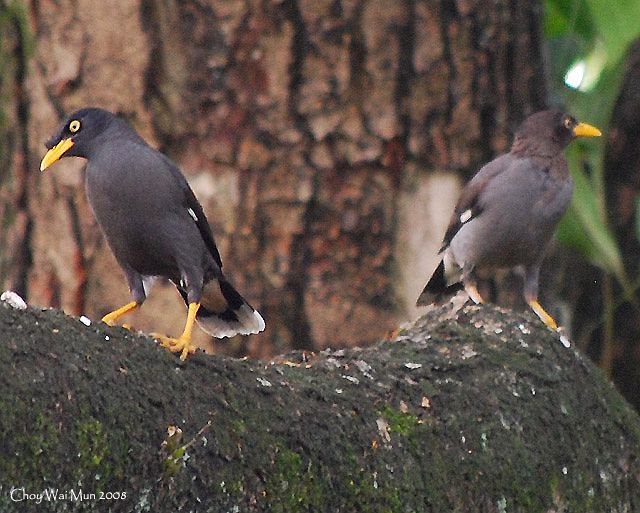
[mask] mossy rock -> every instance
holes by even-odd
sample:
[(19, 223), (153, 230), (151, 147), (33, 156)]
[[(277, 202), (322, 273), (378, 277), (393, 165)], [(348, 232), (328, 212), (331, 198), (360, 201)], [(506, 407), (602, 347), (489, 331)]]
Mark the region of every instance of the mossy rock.
[[(382, 512), (623, 512), (640, 510), (640, 420), (599, 371), (576, 348), (566, 348), (529, 313), (519, 314), (488, 306), (445, 307), (434, 310), (400, 332), (396, 338), (365, 349), (326, 351), (313, 356), (293, 352), (272, 362), (241, 360), (198, 353), (183, 363), (148, 338), (99, 324), (85, 325), (55, 310), (16, 310), (0, 304), (0, 511), (272, 512)], [(57, 499), (14, 501), (22, 497), (22, 489), (30, 495), (57, 489)]]

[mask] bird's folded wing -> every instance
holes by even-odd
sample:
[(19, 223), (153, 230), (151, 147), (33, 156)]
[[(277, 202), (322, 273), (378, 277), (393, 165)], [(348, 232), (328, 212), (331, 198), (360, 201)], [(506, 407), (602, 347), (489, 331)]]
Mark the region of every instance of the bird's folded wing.
[(499, 157), (488, 163), (484, 166), (478, 172), (467, 184), (463, 189), (453, 212), (439, 252), (441, 253), (446, 250), (457, 233), (465, 224), (478, 217), (481, 213), (483, 209), (482, 194), (493, 178), (508, 169), (512, 156), (508, 154)]
[(180, 186), (184, 193), (184, 207), (195, 222), (205, 244), (217, 265), (222, 269), (222, 261), (218, 250), (209, 224), (202, 207), (192, 190), (184, 176), (172, 161), (168, 158), (161, 154), (167, 164), (168, 168), (175, 179)]

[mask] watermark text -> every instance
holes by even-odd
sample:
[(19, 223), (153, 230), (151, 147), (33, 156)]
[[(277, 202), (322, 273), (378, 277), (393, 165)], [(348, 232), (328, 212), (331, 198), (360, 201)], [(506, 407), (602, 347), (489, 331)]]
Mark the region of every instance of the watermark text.
[(38, 504), (45, 502), (83, 502), (104, 501), (125, 500), (127, 497), (127, 491), (105, 491), (91, 492), (81, 488), (61, 489), (53, 487), (47, 488), (37, 491), (28, 490), (24, 487), (11, 487), (8, 494), (12, 502), (28, 502)]

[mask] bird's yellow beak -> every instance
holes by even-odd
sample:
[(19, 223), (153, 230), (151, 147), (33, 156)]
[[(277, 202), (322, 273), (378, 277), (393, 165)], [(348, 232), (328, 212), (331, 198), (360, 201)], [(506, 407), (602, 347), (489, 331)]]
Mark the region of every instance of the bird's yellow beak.
[(62, 139), (62, 140), (52, 148), (47, 151), (41, 162), (40, 166), (40, 170), (43, 171), (62, 157), (74, 144), (73, 140), (70, 138)]
[(593, 126), (586, 123), (579, 123), (574, 127), (573, 132), (574, 136), (579, 137), (598, 137), (602, 135), (600, 130)]

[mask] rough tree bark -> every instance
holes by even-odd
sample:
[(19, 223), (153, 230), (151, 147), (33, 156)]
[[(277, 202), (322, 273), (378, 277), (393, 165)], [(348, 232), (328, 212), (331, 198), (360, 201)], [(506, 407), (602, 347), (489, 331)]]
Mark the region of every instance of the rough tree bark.
[[(144, 337), (100, 324), (88, 326), (57, 311), (15, 310), (1, 304), (0, 313), (0, 509), (6, 513), (27, 511), (278, 512), (350, 513), (377, 512), (628, 512), (640, 509), (640, 418), (586, 358), (573, 348), (567, 349), (529, 313), (517, 314), (491, 307), (467, 306), (458, 311), (449, 306), (433, 311), (400, 331), (396, 338), (367, 349), (327, 350), (312, 356), (298, 351), (271, 363), (197, 354), (184, 363)], [(53, 488), (66, 496), (54, 500), (15, 502), (11, 499)], [(168, 436), (169, 426), (181, 427), (181, 435)], [(86, 495), (83, 501), (72, 499), (81, 490)], [(127, 497), (114, 500), (113, 494), (123, 492)]]
[[(436, 252), (460, 181), (508, 144), (511, 132), (525, 114), (546, 104), (540, 32), (540, 2), (513, 0), (494, 2), (489, 10), (482, 1), (424, 0), (232, 0), (220, 1), (100, 0), (2, 1), (2, 85), (1, 110), (5, 116), (1, 153), (3, 161), (0, 207), (3, 216), (0, 270), (6, 288), (15, 288), (35, 304), (63, 307), (67, 312), (98, 317), (127, 300), (126, 286), (96, 227), (82, 190), (81, 164), (67, 159), (43, 176), (37, 170), (44, 143), (62, 114), (89, 103), (121, 112), (152, 142), (178, 162), (187, 174), (211, 219), (229, 276), (267, 318), (266, 334), (232, 342), (228, 351), (256, 356), (275, 353), (287, 348), (322, 348), (330, 344), (372, 343), (399, 322), (414, 316), (413, 302), (436, 261)], [(170, 287), (157, 291), (132, 323), (148, 331), (177, 332), (185, 319), (179, 297)]]

